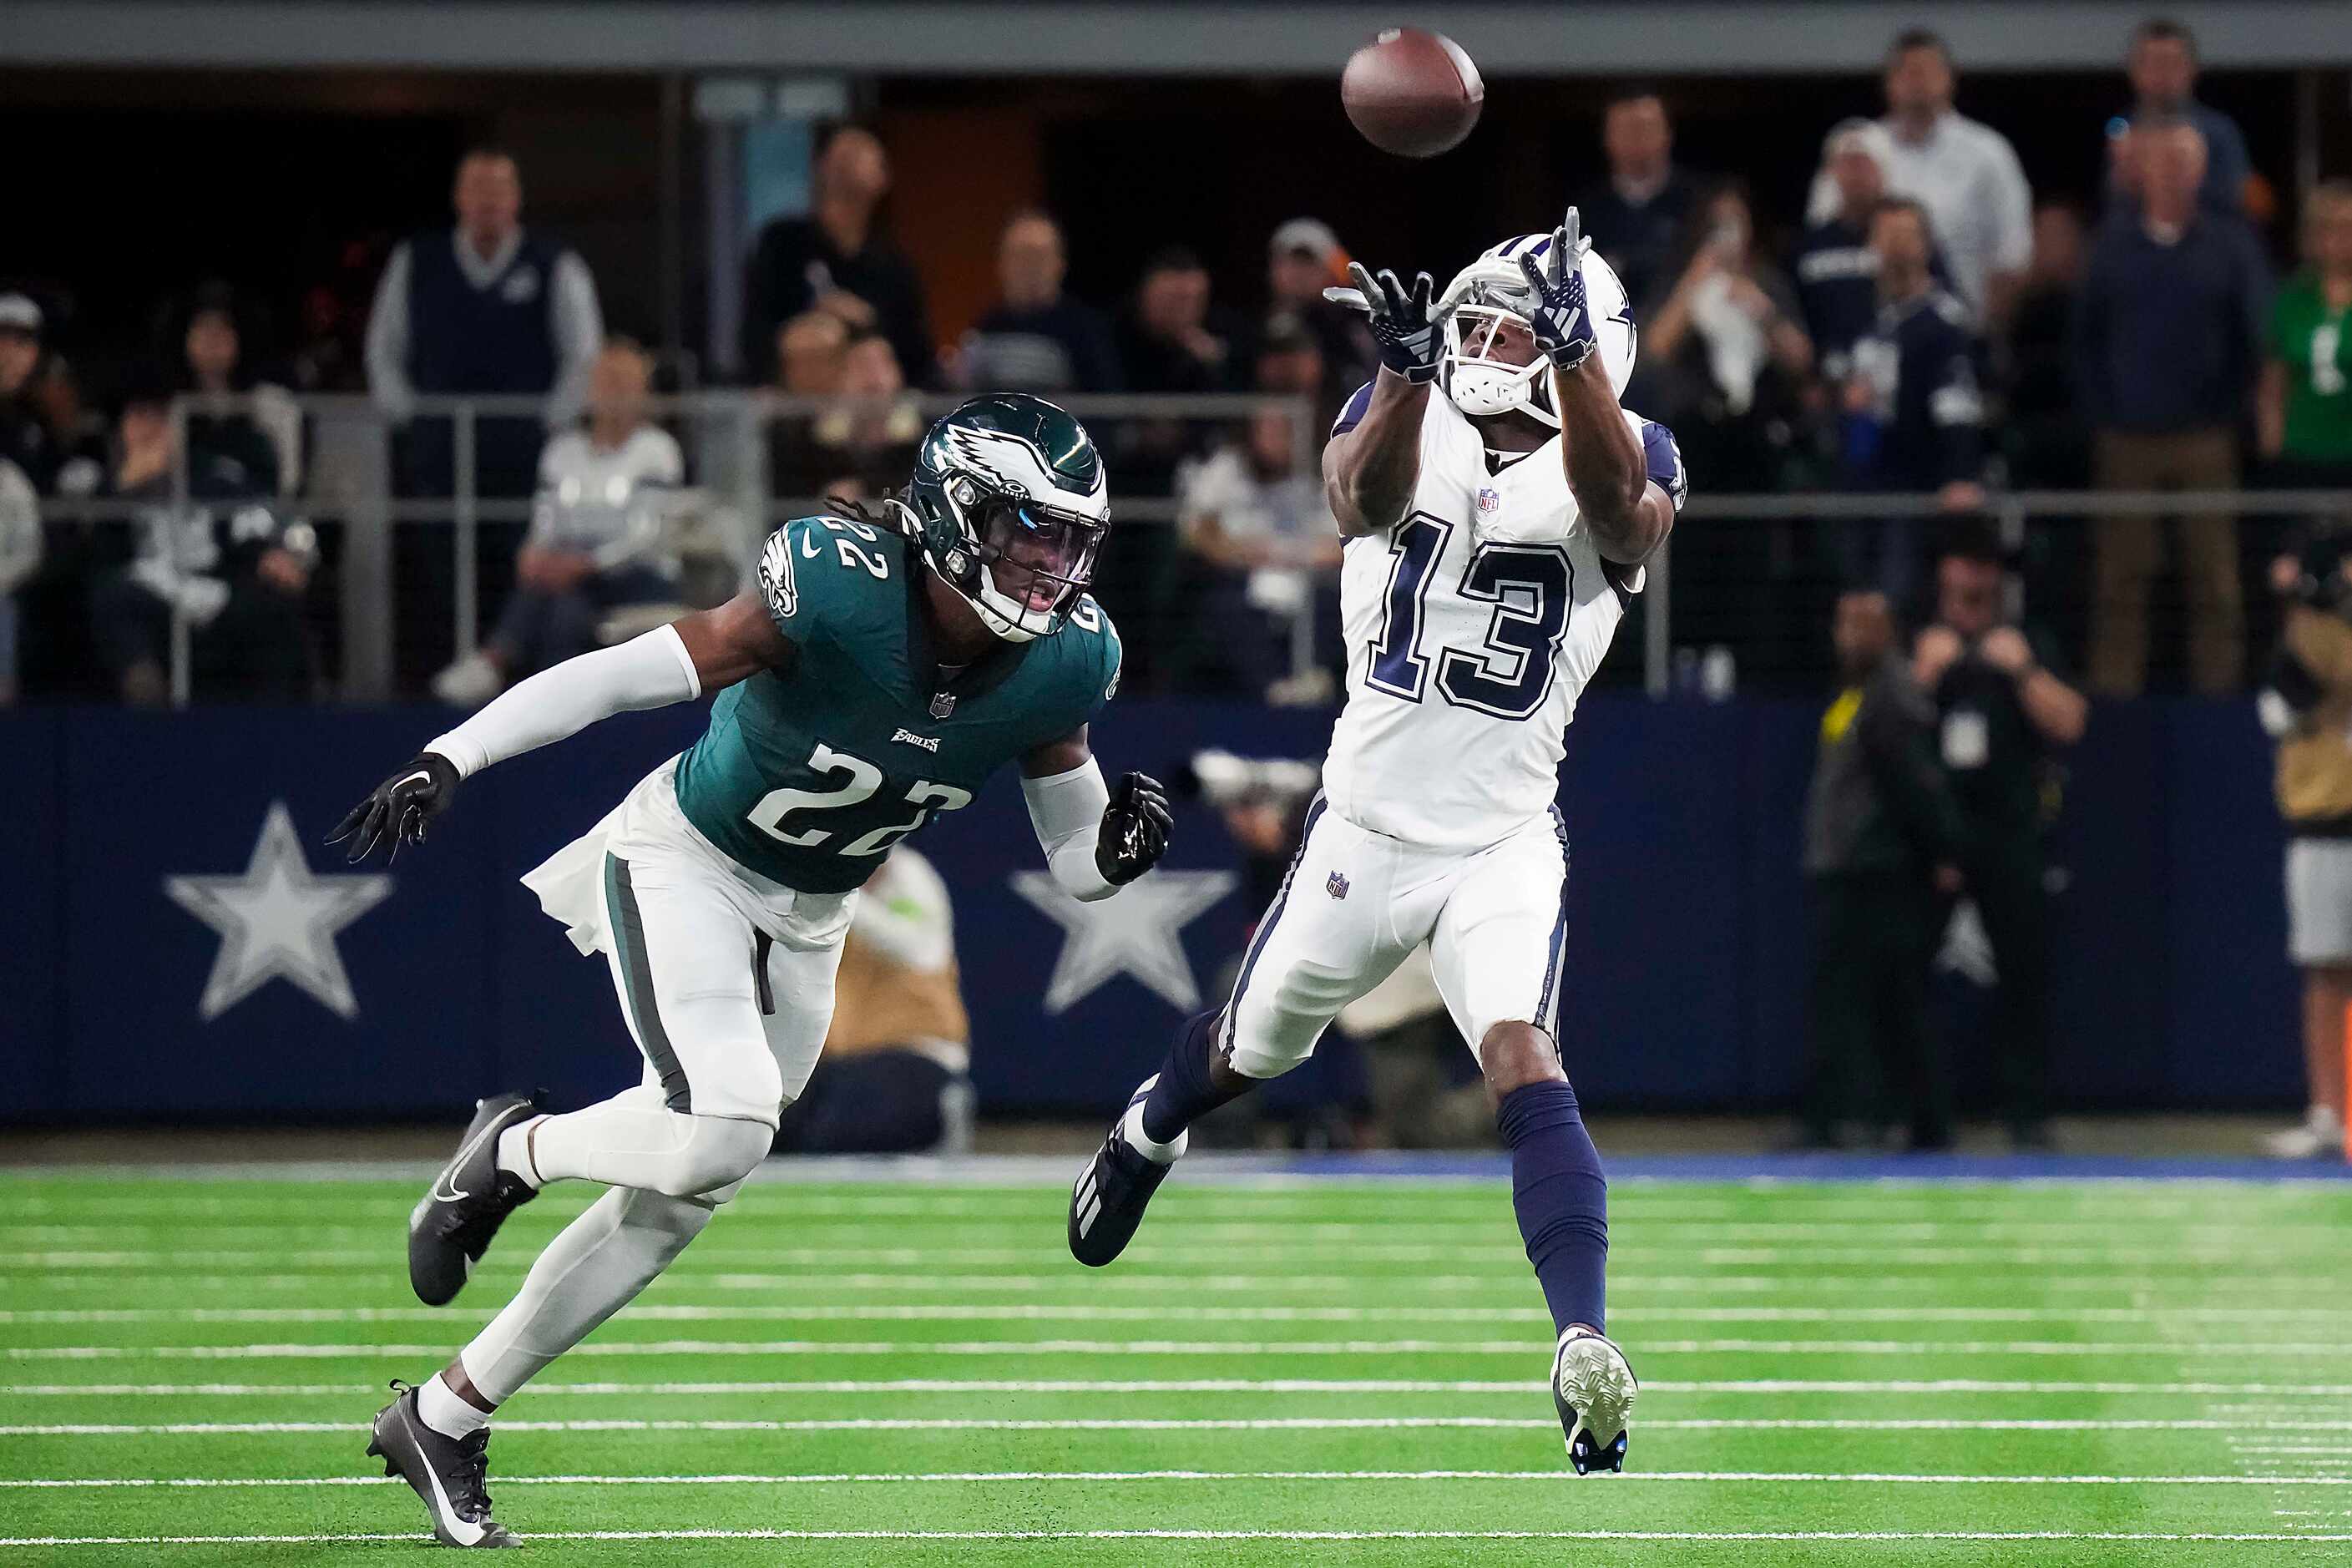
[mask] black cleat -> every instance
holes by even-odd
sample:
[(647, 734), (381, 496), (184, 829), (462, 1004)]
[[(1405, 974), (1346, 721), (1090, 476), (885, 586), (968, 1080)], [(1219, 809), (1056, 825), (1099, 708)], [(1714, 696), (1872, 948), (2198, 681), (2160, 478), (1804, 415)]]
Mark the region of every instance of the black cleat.
[(492, 1519), (486, 1482), (488, 1427), (461, 1439), (446, 1436), (425, 1425), (418, 1413), (416, 1390), (394, 1379), (391, 1385), (398, 1397), (376, 1415), (367, 1455), (383, 1459), (386, 1475), (404, 1479), (426, 1505), (436, 1540), (446, 1546), (467, 1548), (501, 1548), (520, 1546), (520, 1539)]
[(1638, 1382), (1619, 1348), (1605, 1337), (1588, 1329), (1570, 1328), (1559, 1342), (1550, 1382), (1571, 1465), (1580, 1477), (1599, 1471), (1622, 1472), (1627, 1449), (1630, 1412), (1638, 1393)]
[[(1068, 1215), (1067, 1239), (1074, 1258), (1088, 1267), (1104, 1267), (1116, 1259), (1133, 1237), (1151, 1196), (1173, 1165), (1153, 1161), (1129, 1144), (1123, 1133), (1124, 1111), (1075, 1184)], [(1129, 1100), (1129, 1108), (1143, 1099), (1157, 1082), (1157, 1075), (1142, 1083)], [(1177, 1145), (1180, 1154), (1186, 1139), (1181, 1134)]]
[(446, 1304), (458, 1293), (509, 1213), (537, 1195), (536, 1189), (519, 1177), (500, 1171), (497, 1163), (498, 1137), (507, 1127), (538, 1110), (537, 1096), (509, 1094), (481, 1100), (458, 1149), (412, 1212), (409, 1222), (409, 1264), (413, 1289), (420, 1300), (432, 1307)]

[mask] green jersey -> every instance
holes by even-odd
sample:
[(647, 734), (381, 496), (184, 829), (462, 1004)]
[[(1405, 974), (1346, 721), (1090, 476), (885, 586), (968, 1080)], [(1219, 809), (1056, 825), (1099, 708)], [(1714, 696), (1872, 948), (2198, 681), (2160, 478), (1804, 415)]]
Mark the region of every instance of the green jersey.
[(2306, 272), (2281, 288), (2272, 310), (2269, 349), (2286, 370), (2284, 450), (2289, 457), (2326, 462), (2352, 462), (2352, 324), (2345, 310), (2329, 308), (2315, 279)]
[(863, 885), (888, 848), (940, 814), (964, 806), (997, 768), (1089, 722), (1117, 689), (1121, 647), (1106, 614), (1085, 597), (1058, 631), (1022, 644), (1006, 644), (943, 681), (920, 603), (924, 558), (897, 533), (859, 521), (824, 515), (788, 522), (769, 537), (759, 567), (759, 584), (775, 625), (797, 650), (790, 668), (759, 673), (718, 696), (706, 733), (678, 761), (675, 789), (684, 815), (700, 834), (743, 867), (799, 891), (835, 894)]

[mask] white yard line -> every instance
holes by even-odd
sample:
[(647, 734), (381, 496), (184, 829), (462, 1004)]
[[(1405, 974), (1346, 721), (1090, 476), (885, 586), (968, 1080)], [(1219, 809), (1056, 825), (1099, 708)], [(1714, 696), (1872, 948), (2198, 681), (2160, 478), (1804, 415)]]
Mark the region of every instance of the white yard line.
[[(626, 1397), (981, 1393), (1124, 1394), (1333, 1394), (1451, 1393), (1520, 1394), (1545, 1391), (1543, 1380), (1287, 1379), (902, 1379), (877, 1380), (552, 1381), (533, 1383), (531, 1394)], [(1692, 1394), (1960, 1394), (2338, 1398), (2352, 1397), (2352, 1384), (2263, 1384), (2008, 1380), (1683, 1380), (1648, 1379), (1643, 1386), (1651, 1392)], [(299, 1396), (380, 1396), (384, 1390), (378, 1381), (341, 1383), (215, 1383), (0, 1384), (0, 1395), (32, 1397), (216, 1397), (266, 1399)], [(2291, 1405), (2266, 1406), (2272, 1413), (2293, 1410)]]
[[(1493, 1469), (1223, 1470), (1186, 1469), (1043, 1471), (878, 1472), (500, 1476), (499, 1486), (747, 1486), (766, 1485), (1227, 1482), (1254, 1481), (1362, 1482), (1501, 1481), (1559, 1484), (1564, 1472), (1557, 1468), (1511, 1470)], [(2155, 1486), (2352, 1486), (2352, 1478), (2287, 1476), (2217, 1476), (2074, 1474), (2041, 1475), (1726, 1470), (1634, 1471), (1619, 1477), (1621, 1483), (1783, 1484), (2074, 1487)], [(134, 1478), (0, 1479), (0, 1488), (73, 1489), (138, 1488), (191, 1489), (320, 1488), (405, 1484), (389, 1477), (341, 1476), (314, 1478)]]
[[(1612, 1249), (1621, 1260), (1654, 1258), (1685, 1266), (1752, 1267), (1779, 1265), (1812, 1269), (1830, 1263), (1911, 1267), (2146, 1264), (2147, 1247), (1738, 1247), (1681, 1246), (1626, 1238)], [(342, 1248), (185, 1249), (49, 1249), (0, 1252), (0, 1269), (134, 1269), (160, 1279), (179, 1270), (208, 1275), (226, 1268), (392, 1270), (398, 1262), (389, 1240), (384, 1246)], [(929, 1268), (1038, 1262), (1041, 1247), (944, 1247), (717, 1248), (696, 1255), (703, 1266), (739, 1264), (817, 1267), (882, 1265)], [(1475, 1260), (1502, 1262), (1524, 1257), (1516, 1240), (1409, 1244), (1375, 1241), (1313, 1241), (1273, 1226), (1264, 1242), (1286, 1256), (1368, 1262), (1454, 1264)], [(2341, 1271), (2341, 1254), (2328, 1246), (2289, 1251), (2260, 1244), (2241, 1228), (2237, 1247), (2189, 1247), (2166, 1249), (2182, 1263), (2295, 1278), (2286, 1264), (2317, 1265), (2311, 1279), (2335, 1279)], [(1190, 1246), (1170, 1245), (1155, 1228), (1153, 1240), (1133, 1247), (1123, 1256), (1137, 1262), (1181, 1264), (1201, 1261), (1230, 1244), (1230, 1238), (1202, 1237)]]
[[(651, 1431), (681, 1432), (927, 1430), (955, 1431), (1307, 1431), (1374, 1429), (1555, 1429), (1553, 1418), (1405, 1415), (1402, 1416), (1220, 1418), (907, 1418), (500, 1420), (498, 1431)], [(1642, 1421), (1642, 1429), (1757, 1431), (2250, 1432), (2352, 1432), (2352, 1421), (2084, 1418), (2080, 1419), (1821, 1418), (1672, 1418)], [(364, 1432), (367, 1422), (274, 1421), (143, 1424), (89, 1423), (0, 1426), (4, 1436), (240, 1436)], [(2238, 1452), (2252, 1454), (2346, 1454), (2352, 1447), (2237, 1445)], [(1522, 1392), (1541, 1393), (1540, 1383)]]
[[(1530, 1541), (1682, 1543), (1895, 1543), (1906, 1542), (2260, 1543), (2352, 1542), (2352, 1533), (2290, 1532), (2032, 1531), (1283, 1531), (1142, 1530), (983, 1531), (812, 1531), (716, 1529), (531, 1531), (524, 1540), (552, 1542), (655, 1542), (724, 1540), (803, 1542), (1316, 1542)], [(430, 1538), (417, 1532), (34, 1537), (0, 1538), (0, 1549), (113, 1546), (328, 1544), (386, 1542), (423, 1543)]]
[[(1702, 1220), (1664, 1218), (1618, 1205), (1612, 1216), (1636, 1231), (1666, 1231), (1675, 1242), (1880, 1239), (1892, 1242), (2107, 1239), (2142, 1226), (2159, 1232), (2164, 1243), (2231, 1247), (2247, 1240), (2245, 1224), (2187, 1224), (2102, 1217), (2058, 1220), (1882, 1218)], [(1202, 1245), (1251, 1242), (1446, 1239), (1462, 1237), (1465, 1227), (1492, 1233), (1484, 1239), (1500, 1242), (1509, 1237), (1507, 1204), (1490, 1202), (1457, 1216), (1392, 1213), (1377, 1220), (1264, 1219), (1202, 1215), (1154, 1217), (1154, 1238)], [(1055, 1214), (999, 1209), (983, 1215), (901, 1210), (899, 1229), (932, 1224), (966, 1236), (997, 1228), (1026, 1234)], [(205, 1226), (206, 1234), (238, 1233), (249, 1245), (296, 1238), (369, 1237), (387, 1227), (339, 1223), (305, 1224), (296, 1217), (280, 1224)], [(0, 1225), (0, 1239), (37, 1241), (67, 1233), (111, 1239), (134, 1232), (179, 1238), (188, 1230), (183, 1223)], [(784, 1212), (749, 1216), (730, 1209), (730, 1229), (739, 1234), (753, 1226), (772, 1226), (823, 1239), (835, 1234), (852, 1239), (866, 1227), (867, 1220)], [(2266, 1223), (2260, 1227), (2263, 1238), (2299, 1237), (2322, 1253), (2337, 1228), (2321, 1221)]]
[[(1449, 1322), (1549, 1322), (1549, 1312), (1538, 1307), (1415, 1306), (1276, 1306), (1235, 1304), (971, 1303), (677, 1304), (632, 1304), (625, 1318), (639, 1321), (923, 1321), (1424, 1322), (1438, 1312)], [(1616, 1307), (1612, 1319), (1642, 1322), (2072, 1324), (2075, 1323), (2264, 1322), (2341, 1327), (2347, 1320), (2342, 1309), (2162, 1307), (2102, 1308), (1743, 1306), (1738, 1307)], [(0, 1309), (0, 1324), (449, 1322), (469, 1313), (424, 1307), (354, 1308), (183, 1308)], [(486, 1304), (470, 1314), (485, 1320), (498, 1309)]]
[[(1541, 1341), (1527, 1339), (1463, 1341), (1407, 1339), (1339, 1341), (1231, 1341), (1044, 1339), (1034, 1341), (600, 1341), (579, 1345), (567, 1353), (572, 1357), (705, 1355), (907, 1356), (1215, 1356), (1244, 1357), (1409, 1354), (1525, 1355)], [(1636, 1347), (1641, 1355), (1821, 1354), (1849, 1356), (1979, 1356), (2001, 1357), (2179, 1356), (2209, 1349), (2194, 1342), (1936, 1341), (1715, 1339), (1641, 1341)], [(437, 1356), (447, 1346), (295, 1342), (179, 1346), (70, 1345), (5, 1348), (9, 1361), (376, 1359)], [(2318, 1342), (2234, 1342), (2209, 1350), (2236, 1359), (2344, 1360), (2352, 1357), (2352, 1343)]]
[[(1193, 1292), (1278, 1295), (1346, 1295), (1364, 1287), (1362, 1278), (1336, 1275), (1184, 1274), (1119, 1273), (1075, 1280), (1066, 1270), (1032, 1273), (943, 1274), (929, 1271), (699, 1272), (691, 1263), (668, 1282), (684, 1289), (839, 1295), (856, 1291), (958, 1296), (1059, 1291), (1080, 1295)], [(2006, 1298), (2014, 1287), (2004, 1279), (1880, 1273), (1874, 1274), (1615, 1275), (1609, 1281), (1612, 1300), (1629, 1302), (1619, 1312), (1644, 1310), (1633, 1300), (1648, 1292), (1680, 1300), (1697, 1292), (1745, 1295), (1785, 1293), (1798, 1297), (1928, 1293), (1946, 1302), (1974, 1290)], [(2336, 1303), (2346, 1289), (2342, 1279), (2199, 1282), (2200, 1311), (2234, 1321), (2246, 1312), (2317, 1310), (2225, 1305), (2231, 1286), (2270, 1304), (2294, 1295)], [(2159, 1311), (2180, 1290), (2181, 1279), (2090, 1273), (2042, 1279), (2035, 1289), (2056, 1294), (2114, 1294), (2134, 1303), (2113, 1310), (2145, 1316), (2137, 1303), (2146, 1300)], [(335, 1271), (173, 1275), (174, 1290), (233, 1290), (242, 1295), (278, 1290), (310, 1290), (349, 1277)], [(1518, 1292), (1527, 1287), (1523, 1258), (1519, 1268), (1486, 1274), (1400, 1275), (1379, 1281), (1391, 1295)], [(80, 1274), (49, 1271), (0, 1277), (0, 1291), (118, 1290), (126, 1283), (118, 1273)], [(1432, 1310), (1451, 1310), (1444, 1302), (1432, 1302)]]

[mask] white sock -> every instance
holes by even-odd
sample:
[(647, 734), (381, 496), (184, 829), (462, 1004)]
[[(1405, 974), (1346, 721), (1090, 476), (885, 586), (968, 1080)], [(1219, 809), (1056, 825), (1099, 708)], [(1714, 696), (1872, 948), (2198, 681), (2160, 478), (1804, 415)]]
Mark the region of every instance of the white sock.
[(1171, 1164), (1183, 1154), (1189, 1143), (1189, 1129), (1180, 1132), (1174, 1141), (1163, 1143), (1151, 1139), (1144, 1132), (1142, 1115), (1143, 1102), (1139, 1100), (1129, 1107), (1121, 1123), (1121, 1136), (1132, 1147), (1156, 1163)]
[(510, 1125), (500, 1132), (497, 1145), (496, 1163), (499, 1170), (520, 1178), (535, 1189), (543, 1185), (543, 1179), (536, 1169), (530, 1153), (530, 1132), (548, 1117), (541, 1116), (525, 1119)]
[(461, 1360), (482, 1396), (502, 1404), (539, 1371), (623, 1308), (676, 1258), (709, 1221), (713, 1209), (707, 1203), (617, 1188), (608, 1191), (552, 1240), (536, 1261), (512, 1301), (464, 1349)]
[(418, 1413), (424, 1423), (436, 1432), (453, 1438), (462, 1438), (488, 1425), (492, 1415), (455, 1393), (448, 1385), (443, 1373), (437, 1373), (418, 1389)]

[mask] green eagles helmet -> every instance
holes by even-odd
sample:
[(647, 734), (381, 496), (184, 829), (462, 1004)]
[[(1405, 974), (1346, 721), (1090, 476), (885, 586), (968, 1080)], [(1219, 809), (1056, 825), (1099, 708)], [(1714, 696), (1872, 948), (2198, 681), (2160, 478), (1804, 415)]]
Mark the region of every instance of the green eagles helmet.
[(1106, 468), (1086, 428), (1060, 406), (1026, 394), (991, 394), (969, 399), (932, 425), (921, 443), (905, 500), (927, 561), (999, 638), (1020, 643), (1058, 630), (1087, 589), (1108, 520)]

